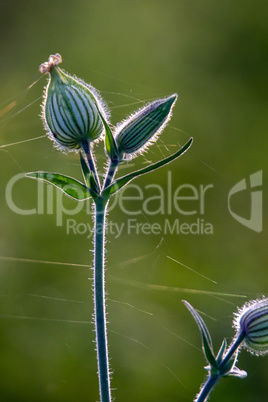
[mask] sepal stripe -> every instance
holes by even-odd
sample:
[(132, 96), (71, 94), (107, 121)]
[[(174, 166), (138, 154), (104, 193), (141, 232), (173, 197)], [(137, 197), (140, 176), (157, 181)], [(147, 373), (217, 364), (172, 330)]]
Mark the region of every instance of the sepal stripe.
[[(60, 102), (59, 101), (59, 97), (57, 97), (55, 93), (52, 100), (52, 104), (54, 108), (54, 111), (51, 106), (51, 113), (53, 120), (57, 124), (59, 133), (61, 131), (62, 136), (66, 138), (67, 138), (71, 137), (75, 139), (76, 137), (74, 131), (67, 126), (66, 126), (65, 122), (63, 118), (62, 110), (64, 110), (61, 105), (59, 109)], [(57, 131), (56, 127), (55, 130)]]
[[(131, 135), (129, 136), (130, 138), (123, 141), (123, 145), (126, 152), (129, 151), (134, 150), (134, 151), (138, 149), (146, 143), (155, 133), (160, 127), (163, 123), (163, 121), (159, 122), (160, 121), (156, 122), (154, 117), (150, 118), (148, 115), (142, 122), (143, 123), (138, 123), (136, 129), (138, 131), (131, 131)], [(156, 115), (156, 119), (162, 113), (160, 112)], [(144, 135), (139, 135), (144, 132)]]
[[(161, 111), (156, 114), (156, 115), (151, 117), (149, 116), (146, 117), (142, 123), (144, 123), (137, 126), (138, 131), (134, 135), (138, 137), (142, 140), (148, 137), (148, 133), (151, 137), (152, 135), (153, 129), (155, 133), (156, 132), (163, 122), (161, 119), (161, 121), (157, 120), (161, 113)], [(140, 135), (143, 131), (145, 132), (143, 136), (140, 136)], [(147, 128), (147, 132), (145, 131)]]

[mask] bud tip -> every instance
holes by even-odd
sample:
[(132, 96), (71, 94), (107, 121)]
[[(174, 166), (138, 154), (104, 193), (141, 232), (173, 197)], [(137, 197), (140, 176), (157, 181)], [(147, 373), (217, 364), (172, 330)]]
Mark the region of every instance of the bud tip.
[(54, 54), (56, 55), (50, 55), (48, 61), (43, 63), (39, 66), (39, 70), (42, 74), (49, 73), (52, 69), (55, 65), (56, 66), (62, 62), (62, 56), (58, 53)]

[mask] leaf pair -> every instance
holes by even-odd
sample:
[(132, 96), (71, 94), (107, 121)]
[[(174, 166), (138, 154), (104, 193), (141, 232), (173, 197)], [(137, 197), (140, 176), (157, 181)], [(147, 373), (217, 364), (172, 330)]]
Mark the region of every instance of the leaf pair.
[[(42, 172), (33, 172), (26, 174), (27, 177), (42, 180), (52, 184), (69, 196), (79, 201), (87, 199), (91, 196), (94, 200), (98, 197), (103, 197), (107, 200), (110, 195), (114, 194), (132, 180), (137, 177), (157, 169), (180, 157), (192, 145), (192, 137), (180, 150), (168, 157), (160, 161), (150, 165), (144, 168), (126, 175), (118, 179), (112, 183), (104, 190), (102, 194), (99, 194), (99, 190), (93, 175), (89, 169), (83, 157), (80, 152), (80, 160), (85, 183), (85, 185), (73, 178), (56, 173)], [(110, 137), (106, 142), (112, 141)]]

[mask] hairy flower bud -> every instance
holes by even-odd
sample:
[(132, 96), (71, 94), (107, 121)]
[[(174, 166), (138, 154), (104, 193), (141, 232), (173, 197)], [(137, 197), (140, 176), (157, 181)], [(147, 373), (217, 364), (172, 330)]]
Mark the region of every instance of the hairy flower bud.
[(234, 325), (237, 330), (237, 334), (244, 334), (244, 346), (252, 353), (256, 355), (264, 355), (268, 353), (268, 301), (267, 297), (262, 299), (256, 300), (245, 304), (237, 313), (234, 321)]
[(167, 98), (161, 99), (151, 103), (143, 108), (116, 127), (115, 138), (118, 148), (119, 153), (123, 156), (127, 156), (129, 155), (134, 156), (138, 153), (142, 152), (157, 139), (165, 127), (171, 116), (172, 109), (177, 99), (177, 93)]
[(107, 112), (97, 91), (91, 86), (85, 83), (81, 80), (67, 74), (57, 66), (62, 60), (60, 54), (50, 56), (48, 62), (42, 64), (39, 68), (41, 73), (50, 73), (50, 78), (44, 93), (44, 101), (42, 107), (42, 116), (49, 135), (61, 149), (80, 149), (85, 142), (91, 142), (99, 138), (103, 131), (103, 124), (99, 115), (98, 108), (107, 120)]

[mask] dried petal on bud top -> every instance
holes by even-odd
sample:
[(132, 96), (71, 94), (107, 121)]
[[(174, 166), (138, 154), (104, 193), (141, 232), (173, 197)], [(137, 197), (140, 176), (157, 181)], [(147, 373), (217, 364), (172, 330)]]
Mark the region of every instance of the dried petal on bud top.
[(115, 137), (119, 152), (123, 156), (129, 156), (127, 155), (135, 156), (143, 151), (156, 140), (163, 130), (171, 117), (172, 109), (177, 99), (177, 93), (167, 98), (161, 99), (151, 103), (143, 108), (116, 127)]
[(81, 80), (66, 73), (57, 66), (63, 60), (58, 53), (50, 56), (48, 62), (42, 64), (39, 68), (40, 72), (50, 74), (50, 78), (44, 93), (44, 101), (42, 107), (42, 116), (44, 120), (45, 127), (51, 139), (53, 139), (58, 147), (63, 149), (74, 150), (81, 148), (85, 142), (91, 142), (97, 140), (103, 132), (104, 127), (99, 115), (98, 108), (106, 120), (108, 117), (107, 108), (104, 106), (99, 94), (93, 87), (85, 83)]
[(268, 353), (268, 298), (263, 298), (246, 303), (238, 312), (235, 317), (234, 324), (238, 334), (244, 334), (244, 345), (252, 354), (259, 355), (264, 355)]
[(56, 66), (62, 62), (62, 58), (60, 54), (58, 53), (54, 54), (56, 55), (50, 55), (49, 58), (48, 62), (43, 63), (39, 66), (39, 70), (42, 74), (49, 73), (53, 67), (54, 66)]

